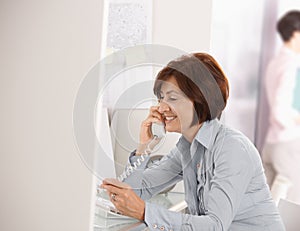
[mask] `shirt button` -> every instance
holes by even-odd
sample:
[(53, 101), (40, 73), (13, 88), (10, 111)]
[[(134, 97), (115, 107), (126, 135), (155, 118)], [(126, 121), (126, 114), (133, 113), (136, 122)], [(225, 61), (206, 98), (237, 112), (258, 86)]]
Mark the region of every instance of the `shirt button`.
[(156, 229), (158, 227), (157, 224), (153, 224), (153, 228)]
[(161, 225), (160, 230), (164, 230), (165, 229), (163, 225), (162, 227)]

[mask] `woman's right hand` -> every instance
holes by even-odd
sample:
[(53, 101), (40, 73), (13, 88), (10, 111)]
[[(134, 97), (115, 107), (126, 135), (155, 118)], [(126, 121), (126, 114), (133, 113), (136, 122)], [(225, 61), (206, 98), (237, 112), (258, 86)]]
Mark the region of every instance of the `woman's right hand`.
[(163, 118), (162, 114), (158, 111), (159, 107), (159, 105), (155, 106), (152, 106), (149, 111), (148, 117), (142, 122), (140, 130), (140, 144), (143, 145), (144, 145), (151, 141), (153, 138), (152, 130), (151, 129), (152, 123), (159, 123), (163, 122)]

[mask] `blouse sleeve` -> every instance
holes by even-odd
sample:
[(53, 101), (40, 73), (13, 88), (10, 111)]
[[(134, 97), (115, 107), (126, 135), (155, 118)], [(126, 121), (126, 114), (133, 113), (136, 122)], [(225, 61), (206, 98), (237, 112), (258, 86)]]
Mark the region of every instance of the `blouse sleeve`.
[[(175, 147), (169, 154), (163, 157), (160, 161), (155, 163), (150, 167), (146, 169), (146, 164), (150, 157), (146, 157), (147, 159), (134, 171), (123, 181), (130, 185), (136, 193), (138, 195), (144, 200), (148, 199), (162, 191), (172, 185), (182, 180), (182, 169), (180, 155), (179, 151)], [(129, 159), (131, 164), (137, 160), (140, 156), (133, 156)]]

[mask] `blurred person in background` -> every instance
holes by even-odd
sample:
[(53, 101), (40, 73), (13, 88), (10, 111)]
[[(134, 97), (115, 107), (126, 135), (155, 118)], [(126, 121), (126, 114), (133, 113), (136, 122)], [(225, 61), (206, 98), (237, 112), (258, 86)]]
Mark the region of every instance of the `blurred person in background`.
[(283, 197), (296, 203), (300, 203), (300, 178), (298, 169), (300, 164), (300, 115), (299, 111), (300, 89), (296, 92), (297, 80), (300, 84), (300, 11), (293, 10), (288, 12), (280, 18), (277, 24), (277, 30), (283, 42), (283, 44), (278, 53), (270, 62), (268, 66), (264, 82), (268, 103), (270, 109), (269, 124), (269, 128), (266, 139), (266, 143), (263, 149), (262, 156), (268, 183), (272, 192), (272, 187), (278, 178), (285, 179), (286, 183), (281, 185), (282, 188), (286, 187)]

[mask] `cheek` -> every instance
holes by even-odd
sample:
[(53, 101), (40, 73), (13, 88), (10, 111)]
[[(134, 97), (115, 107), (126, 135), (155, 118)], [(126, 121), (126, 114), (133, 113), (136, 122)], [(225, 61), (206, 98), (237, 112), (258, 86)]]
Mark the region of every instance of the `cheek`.
[(178, 113), (180, 120), (182, 124), (184, 123), (188, 123), (190, 125), (193, 119), (194, 115), (194, 108), (192, 104), (191, 103), (187, 103), (185, 104), (181, 107), (178, 109)]

